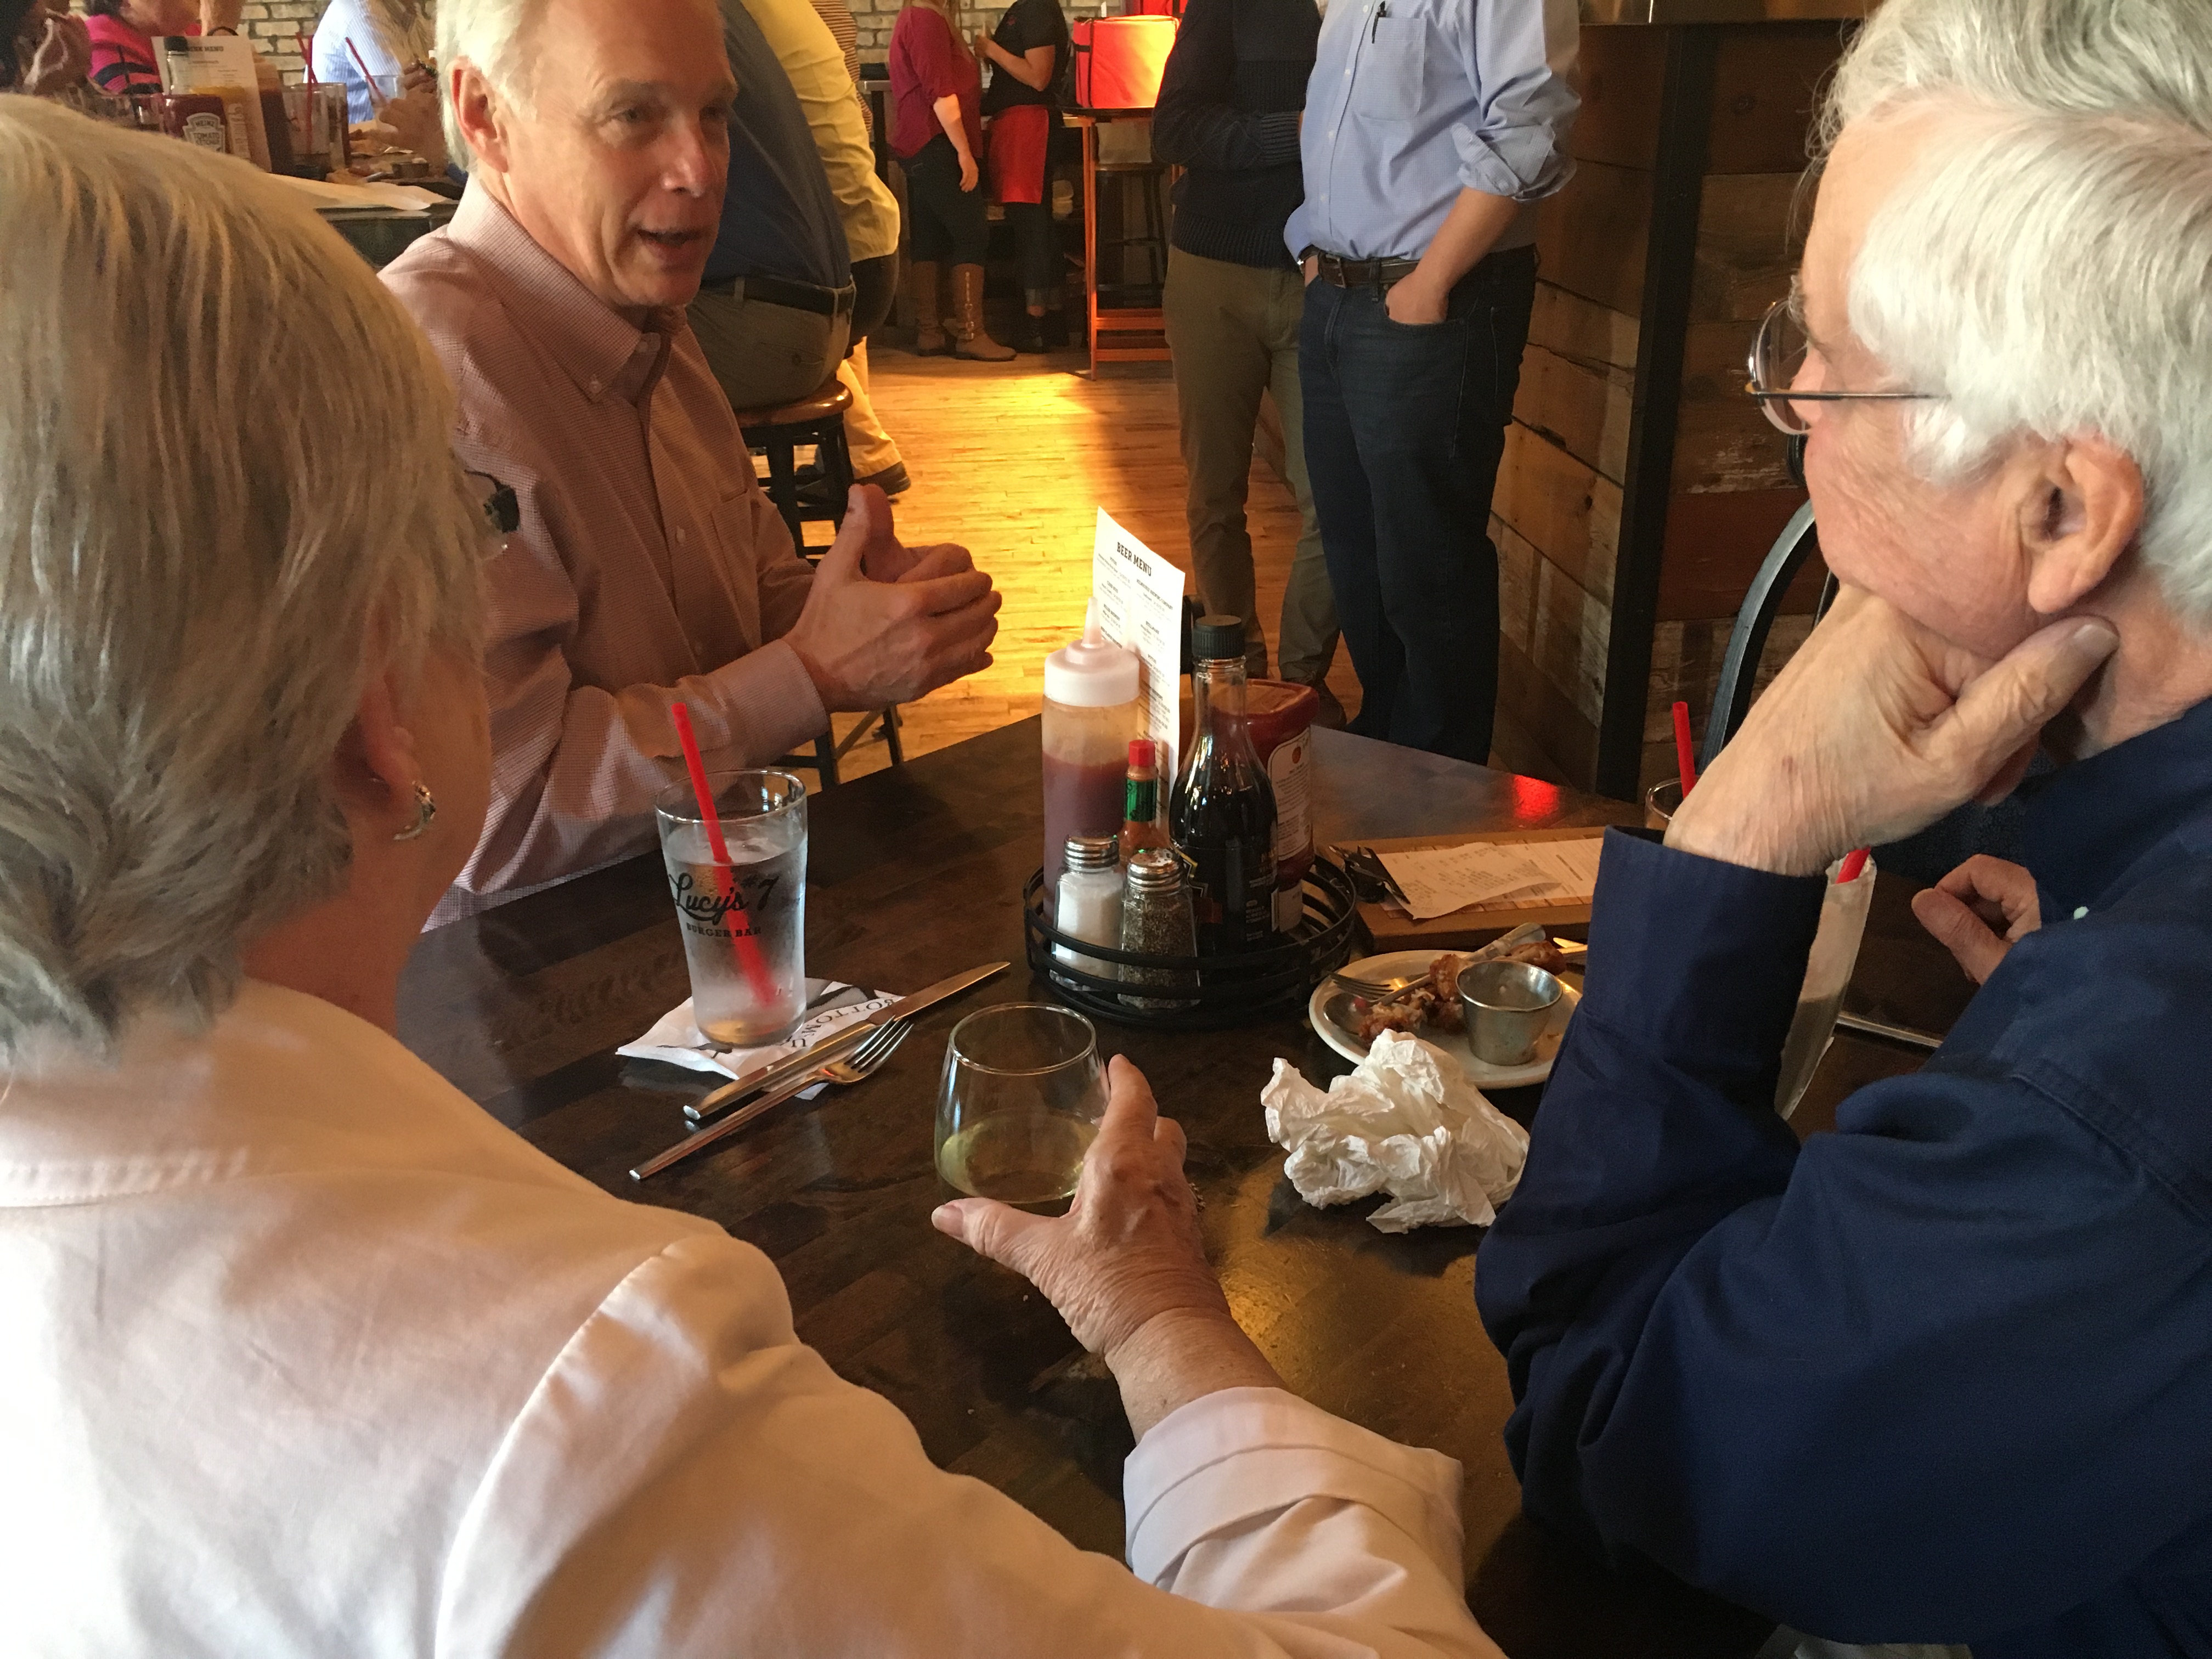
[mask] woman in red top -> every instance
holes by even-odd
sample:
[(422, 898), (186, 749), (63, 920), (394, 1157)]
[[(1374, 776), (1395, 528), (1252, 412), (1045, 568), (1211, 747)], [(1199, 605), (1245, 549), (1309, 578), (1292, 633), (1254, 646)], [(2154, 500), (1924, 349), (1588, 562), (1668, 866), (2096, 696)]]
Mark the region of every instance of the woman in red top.
[(110, 98), (156, 93), (162, 89), (152, 39), (169, 35), (197, 35), (204, 33), (234, 33), (240, 6), (235, 0), (88, 0), (87, 24), (91, 41), (91, 84)]
[[(986, 203), (981, 189), (981, 74), (947, 9), (957, 0), (908, 0), (897, 16), (889, 53), (889, 76), (892, 94), (890, 145), (907, 173), (912, 298), (917, 313), (917, 352), (1005, 362), (1015, 354), (988, 336), (982, 323), (983, 265), (988, 239)], [(951, 342), (939, 322), (939, 264), (949, 258), (954, 270), (954, 305)]]

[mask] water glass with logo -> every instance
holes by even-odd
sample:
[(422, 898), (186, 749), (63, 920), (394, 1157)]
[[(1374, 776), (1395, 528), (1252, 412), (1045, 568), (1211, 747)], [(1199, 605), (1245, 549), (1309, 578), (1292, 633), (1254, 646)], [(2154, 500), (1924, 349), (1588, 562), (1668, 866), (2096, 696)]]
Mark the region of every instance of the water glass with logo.
[(655, 802), (665, 871), (681, 927), (690, 974), (695, 1023), (713, 1041), (732, 1047), (757, 1047), (787, 1036), (801, 1017), (805, 1000), (804, 932), (807, 824), (805, 787), (797, 776), (769, 769), (709, 773), (708, 781), (728, 860), (718, 860), (690, 784), (672, 785)]
[(1093, 1028), (1085, 1018), (1062, 1007), (1042, 1004), (1011, 1004), (986, 1008), (965, 1017), (954, 1029), (946, 1052), (935, 1136), (937, 1167), (944, 1179), (963, 1193), (1017, 1204), (1047, 1204), (1072, 1195), (1106, 1106), (1106, 1085)]

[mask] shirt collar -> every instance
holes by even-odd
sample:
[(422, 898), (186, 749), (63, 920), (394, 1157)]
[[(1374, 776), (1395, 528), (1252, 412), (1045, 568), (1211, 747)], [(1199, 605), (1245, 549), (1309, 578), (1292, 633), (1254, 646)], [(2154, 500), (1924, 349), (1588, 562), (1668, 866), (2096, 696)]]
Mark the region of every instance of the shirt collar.
[(2063, 769), (2044, 782), (2033, 795), (2024, 827), (2029, 864), (2045, 895), (2046, 915), (2069, 916), (2085, 907), (2097, 908), (2171, 859), (2212, 854), (2212, 702), (2207, 701), (2175, 720)]
[(642, 330), (589, 290), (526, 232), (487, 190), (471, 180), (446, 232), (448, 240), (483, 260), (511, 292), (515, 316), (589, 399), (615, 398), (641, 405), (659, 382), (675, 332), (684, 325), (680, 310), (654, 311)]

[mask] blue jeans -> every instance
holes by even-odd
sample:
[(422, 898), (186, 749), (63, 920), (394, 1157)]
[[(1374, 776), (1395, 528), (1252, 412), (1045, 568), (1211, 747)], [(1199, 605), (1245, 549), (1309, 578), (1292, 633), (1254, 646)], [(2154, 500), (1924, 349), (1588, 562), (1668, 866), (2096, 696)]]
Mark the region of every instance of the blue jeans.
[(1340, 625), (1363, 689), (1354, 732), (1482, 764), (1488, 760), (1497, 701), (1499, 618), (1497, 550), (1487, 532), (1492, 499), (1534, 302), (1534, 250), (1520, 248), (1486, 258), (1452, 290), (1445, 321), (1417, 326), (1393, 321), (1375, 288), (1340, 289), (1318, 278), (1307, 288), (1300, 344), (1305, 456)]

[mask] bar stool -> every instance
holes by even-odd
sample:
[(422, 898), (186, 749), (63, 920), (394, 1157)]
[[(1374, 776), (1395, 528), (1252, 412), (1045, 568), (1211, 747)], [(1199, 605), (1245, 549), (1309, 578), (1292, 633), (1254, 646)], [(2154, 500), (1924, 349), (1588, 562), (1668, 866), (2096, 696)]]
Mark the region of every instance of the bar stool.
[[(844, 428), (844, 414), (853, 403), (850, 391), (834, 377), (808, 397), (781, 406), (735, 411), (748, 452), (763, 453), (769, 465), (766, 490), (783, 519), (800, 556), (817, 563), (822, 550), (809, 548), (805, 538), (805, 523), (826, 520), (841, 529), (854, 477)], [(894, 705), (866, 715), (840, 740), (833, 725), (815, 740), (812, 756), (796, 754), (781, 757), (779, 765), (813, 767), (824, 790), (839, 785), (841, 761), (858, 744), (879, 731), (895, 767), (904, 765), (899, 709)], [(797, 477), (796, 451), (811, 444), (830, 488), (827, 506), (811, 506), (802, 498)]]
[[(1126, 278), (1127, 256), (1121, 251), (1133, 246), (1143, 249), (1146, 278), (1139, 284), (1121, 281), (1098, 283), (1101, 290), (1142, 288), (1157, 290), (1163, 289), (1168, 260), (1168, 235), (1161, 189), (1168, 173), (1168, 164), (1155, 160), (1097, 162), (1097, 175), (1125, 181), (1119, 191), (1122, 210), (1120, 235), (1099, 240), (1098, 267), (1107, 269), (1106, 250), (1115, 250), (1113, 267), (1117, 276)], [(1131, 234), (1127, 215), (1130, 180), (1137, 181), (1141, 202), (1139, 228)]]
[[(825, 520), (842, 528), (847, 495), (854, 481), (843, 420), (852, 403), (852, 393), (834, 376), (809, 396), (782, 405), (735, 411), (748, 450), (765, 455), (769, 466), (766, 490), (781, 514), (802, 557), (809, 555), (803, 526), (807, 522)], [(797, 477), (796, 451), (802, 446), (812, 446), (830, 488), (828, 507), (809, 505), (802, 499)]]

